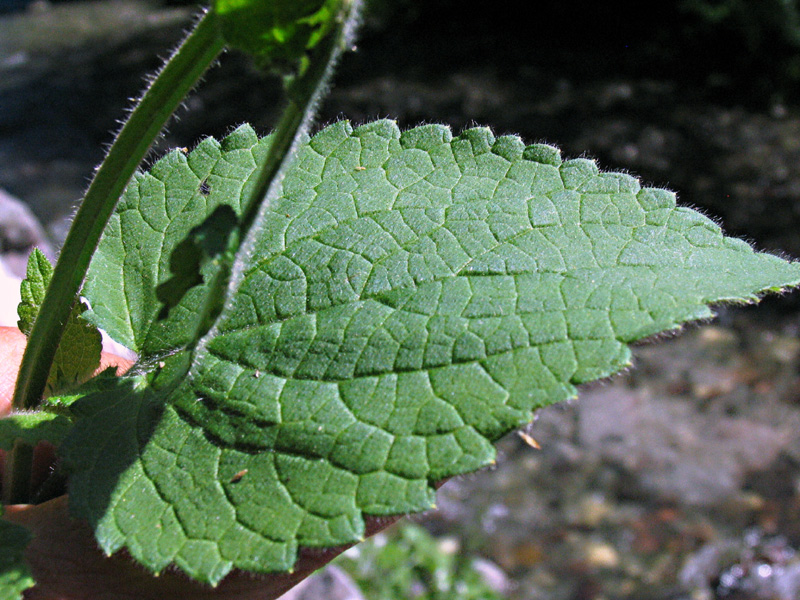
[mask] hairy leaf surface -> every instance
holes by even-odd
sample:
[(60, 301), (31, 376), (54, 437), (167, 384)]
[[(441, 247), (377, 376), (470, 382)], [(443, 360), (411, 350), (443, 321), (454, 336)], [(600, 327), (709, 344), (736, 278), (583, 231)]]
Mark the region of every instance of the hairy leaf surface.
[(63, 451), (72, 467), (71, 500), (74, 510), (94, 524), (100, 543), (108, 553), (124, 547), (154, 572), (174, 563), (197, 579), (215, 584), (233, 567), (259, 571), (290, 570), (299, 546), (333, 546), (357, 540), (364, 535), (364, 516), (422, 511), (435, 505), (434, 482), (492, 463), (496, 438), (530, 421), (534, 409), (576, 395), (575, 384), (608, 376), (631, 364), (628, 343), (712, 315), (709, 303), (756, 300), (759, 293), (800, 283), (800, 265), (755, 252), (744, 242), (724, 237), (716, 224), (692, 210), (676, 207), (672, 192), (642, 187), (629, 175), (601, 172), (586, 159), (562, 161), (556, 149), (472, 128), (454, 139), (446, 126), (423, 126), (401, 134), (394, 123), (382, 120), (356, 129), (341, 121), (316, 134), (301, 150), (283, 183), (282, 196), (262, 214), (255, 241), (237, 260), (233, 293), (211, 331), (192, 351), (187, 350), (190, 320), (206, 288), (198, 278), (164, 319), (155, 289), (169, 279), (172, 251), (222, 203), (238, 210), (242, 191), (267, 143), (244, 126), (220, 144), (206, 139), (190, 155), (174, 151), (131, 185), (93, 263), (87, 287), (94, 322), (144, 357), (160, 356), (158, 375), (121, 378), (116, 386), (73, 404), (80, 418)]

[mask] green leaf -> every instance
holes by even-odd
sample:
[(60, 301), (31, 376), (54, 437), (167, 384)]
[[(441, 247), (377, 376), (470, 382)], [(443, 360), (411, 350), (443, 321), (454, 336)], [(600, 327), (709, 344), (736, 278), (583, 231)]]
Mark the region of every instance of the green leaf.
[[(60, 392), (88, 379), (100, 364), (100, 356), (102, 348), (102, 338), (97, 328), (82, 318), (86, 307), (80, 300), (73, 308), (49, 375), (46, 389), (47, 395)], [(21, 283), (21, 301), (18, 307), (18, 327), (25, 335), (29, 336), (53, 273), (53, 268), (44, 254), (38, 249), (34, 249), (29, 257), (25, 279)]]
[(53, 268), (48, 259), (38, 248), (34, 248), (29, 257), (26, 270), (26, 278), (22, 281), (20, 287), (21, 301), (18, 307), (18, 328), (27, 336), (29, 335), (53, 272)]
[(32, 536), (28, 530), (21, 526), (0, 519), (0, 600), (18, 600), (22, 598), (22, 592), (29, 588), (33, 587), (35, 583), (24, 560), (23, 553)]
[(424, 126), (401, 134), (393, 122), (381, 121), (353, 129), (345, 121), (326, 128), (303, 146), (282, 183), (282, 195), (261, 214), (256, 234), (234, 264), (233, 293), (209, 334), (194, 347), (186, 324), (203, 297), (204, 283), (191, 287), (163, 321), (155, 289), (168, 279), (171, 251), (222, 203), (238, 211), (241, 195), (268, 141), (258, 140), (249, 128), (239, 129), (220, 145), (207, 139), (189, 156), (173, 152), (131, 185), (92, 265), (87, 290), (96, 323), (161, 366), (154, 375), (122, 378), (115, 386), (74, 403), (79, 420), (63, 449), (72, 470), (70, 499), (75, 513), (89, 520), (107, 553), (124, 547), (153, 572), (174, 563), (193, 578), (216, 584), (232, 567), (261, 572), (290, 570), (300, 546), (335, 546), (362, 538), (365, 515), (403, 514), (434, 507), (434, 482), (490, 464), (496, 456), (492, 441), (531, 420), (534, 409), (576, 395), (576, 384), (612, 375), (631, 364), (628, 343), (712, 315), (709, 303), (755, 301), (758, 294), (800, 284), (800, 264), (753, 251), (746, 243), (724, 237), (716, 224), (696, 212), (676, 206), (672, 192), (643, 187), (629, 175), (602, 172), (586, 159), (562, 161), (556, 149), (472, 128), (454, 139), (446, 126)]
[(59, 445), (71, 427), (70, 421), (66, 417), (48, 412), (36, 411), (38, 412), (27, 412), (13, 413), (0, 420), (0, 447), (4, 450), (12, 450), (15, 440), (19, 439), (33, 446), (42, 441), (47, 441), (55, 445)]
[(214, 9), (220, 20), (223, 34), (228, 44), (251, 53), (262, 68), (286, 75), (292, 75), (306, 67), (307, 53), (315, 48), (332, 29), (336, 19), (345, 7), (351, 4), (349, 0), (215, 0)]

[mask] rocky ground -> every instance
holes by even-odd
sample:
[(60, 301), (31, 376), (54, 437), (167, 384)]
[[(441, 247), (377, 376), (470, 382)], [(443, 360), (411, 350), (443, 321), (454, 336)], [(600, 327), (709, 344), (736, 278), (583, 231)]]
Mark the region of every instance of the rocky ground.
[[(638, 347), (634, 371), (583, 390), (578, 401), (544, 410), (528, 433), (542, 448), (537, 451), (519, 434), (503, 440), (498, 468), (448, 483), (440, 493), (440, 509), (420, 519), (430, 530), (492, 560), (511, 580), (511, 598), (554, 600), (796, 600), (800, 595), (800, 320), (798, 295), (754, 308), (724, 310), (714, 325), (693, 328), (676, 338)], [(360, 50), (344, 59), (336, 87), (322, 108), (322, 123), (346, 116), (355, 122), (391, 115), (405, 127), (424, 122), (448, 122), (457, 130), (474, 123), (491, 124), (497, 133), (519, 133), (526, 140), (560, 144), (567, 156), (596, 156), (604, 168), (631, 170), (649, 183), (678, 189), (682, 200), (724, 220), (728, 231), (756, 241), (759, 247), (800, 257), (800, 107), (774, 97), (756, 105), (652, 73), (643, 78), (592, 74), (592, 54), (559, 52), (516, 61), (482, 52), (493, 43), (474, 33), (441, 41), (368, 25)], [(188, 11), (115, 0), (99, 4), (36, 4), (26, 13), (0, 17), (0, 187), (27, 203), (57, 247), (74, 202), (79, 197), (128, 98), (137, 94), (141, 78), (179, 37)], [(242, 58), (228, 54), (160, 144), (188, 146), (205, 134), (219, 135), (246, 120), (267, 132), (276, 115), (276, 83), (257, 79)], [(3, 251), (24, 248), (5, 235)]]
[(521, 436), (510, 436), (501, 443), (502, 459), (496, 469), (448, 484), (441, 492), (441, 509), (426, 519), (438, 531), (465, 531), (471, 548), (480, 548), (517, 583), (511, 597), (580, 599), (609, 598), (654, 599), (794, 599), (800, 597), (800, 563), (794, 551), (800, 537), (800, 428), (798, 361), (800, 352), (796, 325), (754, 323), (753, 314), (733, 314), (725, 327), (711, 325), (695, 329), (665, 343), (637, 348), (635, 370), (608, 382), (585, 389), (576, 402), (544, 409), (528, 432), (542, 448), (533, 450)]

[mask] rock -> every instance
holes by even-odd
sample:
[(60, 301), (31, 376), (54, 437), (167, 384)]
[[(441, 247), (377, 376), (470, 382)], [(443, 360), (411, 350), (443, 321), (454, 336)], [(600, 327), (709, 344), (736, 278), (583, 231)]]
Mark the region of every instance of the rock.
[(645, 392), (631, 391), (619, 383), (583, 394), (579, 402), (579, 438), (585, 449), (601, 460), (618, 465), (635, 478), (639, 487), (664, 501), (677, 501), (691, 505), (708, 506), (718, 504), (739, 490), (747, 473), (766, 469), (795, 438), (791, 423), (765, 423), (752, 418), (699, 413), (691, 402), (679, 399), (656, 397)]
[(725, 541), (727, 542), (706, 544), (687, 558), (679, 573), (679, 582), (687, 590), (706, 590), (711, 591), (711, 583), (719, 574), (723, 563), (733, 561), (738, 549), (733, 541)]
[(594, 541), (590, 541), (584, 548), (585, 558), (588, 565), (593, 568), (604, 569), (613, 569), (619, 566), (620, 559), (617, 551), (610, 545), (606, 543)]
[(745, 598), (753, 600), (796, 600), (800, 595), (800, 562), (796, 559), (797, 551), (781, 536), (763, 536), (759, 530), (751, 529), (739, 540), (720, 541), (706, 545), (690, 556), (685, 562), (680, 572), (679, 579), (682, 586), (694, 596), (704, 595), (715, 598)]
[(781, 600), (794, 600), (800, 597), (800, 563), (794, 563), (778, 571), (775, 576), (774, 581), (774, 588), (778, 598)]
[(4, 190), (0, 188), (0, 248), (6, 268), (12, 274), (20, 278), (25, 276), (27, 260), (27, 256), (34, 247), (39, 248), (47, 256), (49, 260), (54, 261), (54, 254), (50, 243), (42, 227), (36, 218), (26, 205)]
[(482, 558), (475, 558), (472, 562), (472, 568), (478, 573), (485, 584), (490, 588), (500, 594), (504, 594), (511, 590), (512, 584), (505, 572), (496, 564), (489, 560)]
[(334, 566), (329, 566), (309, 577), (280, 597), (279, 600), (364, 600), (364, 596), (349, 576), (342, 570)]
[(598, 527), (612, 512), (613, 508), (606, 498), (602, 494), (594, 493), (590, 493), (580, 498), (576, 506), (567, 508), (566, 515), (570, 522), (578, 526), (593, 529)]

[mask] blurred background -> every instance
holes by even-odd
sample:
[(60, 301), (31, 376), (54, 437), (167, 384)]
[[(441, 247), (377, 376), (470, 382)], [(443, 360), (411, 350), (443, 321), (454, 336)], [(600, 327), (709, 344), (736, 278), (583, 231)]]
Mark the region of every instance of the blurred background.
[[(350, 553), (335, 570), (296, 598), (492, 598), (558, 600), (798, 600), (800, 587), (800, 292), (753, 307), (721, 309), (718, 320), (662, 343), (637, 347), (634, 371), (583, 390), (578, 401), (544, 410), (527, 433), (542, 447), (536, 450), (519, 434), (503, 439), (497, 468), (447, 483), (440, 492), (440, 508)], [(496, 3), (478, 12), (455, 0), (370, 0), (356, 51), (345, 56), (320, 115), (320, 125), (346, 117), (357, 124), (377, 118), (394, 117), (403, 128), (430, 122), (450, 123), (455, 133), (472, 125), (490, 125), (497, 134), (519, 134), (528, 143), (543, 141), (560, 146), (566, 157), (595, 157), (603, 169), (634, 172), (647, 184), (675, 189), (682, 203), (699, 208), (763, 250), (800, 258), (800, 0), (676, 0), (655, 4), (624, 0), (590, 4), (576, 0)], [(0, 191), (0, 245), (8, 272), (17, 273), (32, 242), (59, 246), (75, 206), (142, 81), (179, 40), (197, 6), (190, 3), (131, 0), (72, 1), (0, 0)], [(169, 127), (151, 159), (173, 146), (192, 146), (207, 135), (221, 136), (245, 120), (267, 134), (281, 108), (278, 82), (261, 77), (243, 56), (228, 53)], [(405, 563), (423, 565), (404, 577), (394, 576)]]

